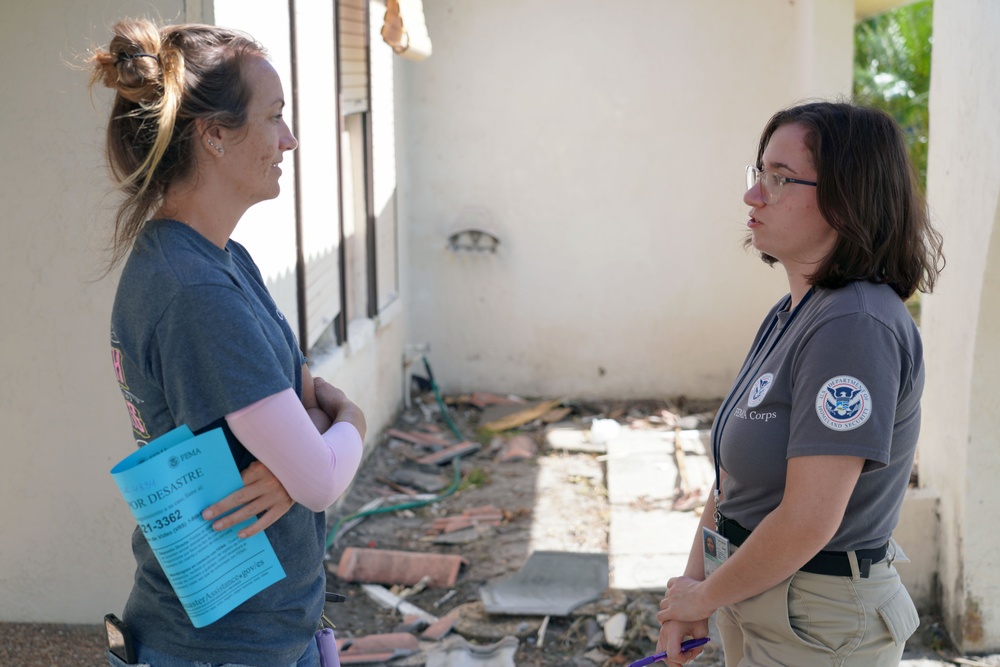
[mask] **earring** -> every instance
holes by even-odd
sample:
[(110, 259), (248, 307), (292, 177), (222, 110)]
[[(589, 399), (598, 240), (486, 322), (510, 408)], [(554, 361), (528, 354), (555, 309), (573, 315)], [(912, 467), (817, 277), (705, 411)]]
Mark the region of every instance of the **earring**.
[(221, 154), (222, 152), (223, 154), (223, 149), (222, 147), (217, 145), (210, 139), (208, 141), (209, 146), (211, 147)]

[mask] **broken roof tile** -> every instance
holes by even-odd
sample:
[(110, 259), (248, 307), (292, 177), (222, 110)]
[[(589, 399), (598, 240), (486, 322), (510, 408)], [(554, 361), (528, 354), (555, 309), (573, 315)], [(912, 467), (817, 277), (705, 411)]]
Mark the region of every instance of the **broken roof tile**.
[(515, 667), (514, 657), (520, 642), (514, 637), (508, 636), (491, 645), (479, 645), (473, 644), (460, 637), (453, 638), (444, 645), (437, 647), (427, 653), (426, 667), (462, 667), (470, 665), (481, 665), (485, 667)]
[(505, 516), (502, 511), (490, 505), (464, 509), (461, 515), (455, 515), (434, 519), (433, 524), (425, 532), (430, 535), (454, 532), (482, 525), (500, 526)]
[(531, 437), (522, 434), (511, 437), (502, 447), (497, 459), (501, 462), (507, 462), (530, 459), (536, 455), (537, 451), (537, 446), (535, 442)]
[(341, 664), (356, 664), (375, 663), (380, 664), (396, 658), (414, 654), (419, 651), (419, 642), (415, 636), (410, 633), (392, 633), (378, 634), (346, 639), (337, 639), (338, 651)]
[(422, 639), (433, 641), (439, 641), (445, 637), (452, 629), (456, 621), (457, 614), (453, 613), (449, 613), (442, 617), (436, 622), (426, 627), (420, 635)]
[(414, 431), (405, 431), (397, 429), (389, 429), (386, 434), (390, 437), (420, 445), (435, 447), (447, 447), (453, 443), (440, 436), (427, 433), (423, 433)]
[(577, 553), (535, 550), (517, 573), (489, 583), (480, 589), (480, 597), (487, 612), (497, 614), (528, 614), (566, 616), (575, 608), (598, 597), (609, 585), (608, 557), (607, 553)]
[(372, 583), (414, 585), (421, 581), (425, 576), (429, 577), (428, 585), (432, 587), (447, 588), (455, 584), (461, 566), (466, 563), (465, 559), (456, 555), (429, 554), (403, 551), (346, 547), (337, 566), (337, 576), (344, 581), (354, 581)]
[(480, 443), (467, 441), (446, 448), (442, 450), (417, 459), (415, 462), (426, 465), (443, 465), (458, 457), (466, 455), (478, 451), (481, 447)]

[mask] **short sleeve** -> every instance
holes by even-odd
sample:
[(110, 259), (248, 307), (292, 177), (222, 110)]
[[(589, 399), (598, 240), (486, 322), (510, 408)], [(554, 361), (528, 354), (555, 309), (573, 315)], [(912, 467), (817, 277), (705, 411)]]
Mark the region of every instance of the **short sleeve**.
[(836, 318), (820, 326), (800, 349), (793, 366), (794, 381), (788, 457), (815, 455), (843, 455), (867, 458), (865, 470), (880, 468), (888, 464), (901, 381), (908, 371), (902, 367), (906, 359), (893, 332), (882, 323), (863, 312)]
[(196, 431), (228, 414), (266, 397), (292, 387), (292, 382), (286, 370), (299, 361), (283, 341), (281, 330), (275, 322), (262, 319), (242, 292), (234, 286), (203, 284), (183, 288), (169, 304), (155, 330), (153, 373), (158, 374), (170, 411), (177, 423), (184, 423)]

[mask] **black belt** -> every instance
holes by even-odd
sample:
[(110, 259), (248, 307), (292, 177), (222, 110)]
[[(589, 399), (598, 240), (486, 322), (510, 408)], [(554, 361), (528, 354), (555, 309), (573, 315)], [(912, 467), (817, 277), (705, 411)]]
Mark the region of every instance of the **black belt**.
[[(849, 556), (847, 552), (828, 551), (821, 551), (799, 569), (803, 571), (817, 574), (853, 577)], [(879, 547), (855, 551), (860, 575), (863, 579), (869, 577), (871, 565), (883, 560), (887, 554), (888, 543)], [(737, 547), (743, 544), (751, 532), (743, 527), (737, 522), (720, 515), (718, 532), (732, 544)]]

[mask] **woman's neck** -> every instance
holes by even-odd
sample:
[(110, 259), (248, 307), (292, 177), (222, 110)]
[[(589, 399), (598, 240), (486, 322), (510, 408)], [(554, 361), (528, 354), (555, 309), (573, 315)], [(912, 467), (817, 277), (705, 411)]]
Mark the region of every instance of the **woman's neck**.
[(812, 285), (804, 274), (795, 273), (789, 272), (788, 276), (791, 299), (789, 310), (794, 310), (799, 304), (812, 287)]
[(225, 247), (245, 209), (240, 211), (234, 211), (232, 206), (211, 194), (214, 190), (201, 184), (200, 186), (188, 187), (181, 185), (169, 188), (156, 217), (173, 219), (188, 225), (211, 242), (221, 248)]

